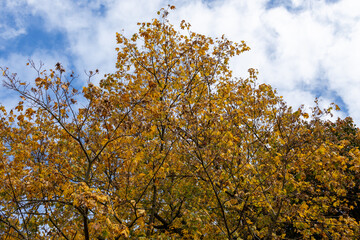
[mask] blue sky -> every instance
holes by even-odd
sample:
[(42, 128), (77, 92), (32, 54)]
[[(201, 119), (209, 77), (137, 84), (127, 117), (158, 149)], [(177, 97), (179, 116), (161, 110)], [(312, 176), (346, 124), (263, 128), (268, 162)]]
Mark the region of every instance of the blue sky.
[[(356, 0), (209, 0), (82, 0), (0, 0), (0, 66), (9, 68), (11, 72), (16, 72), (23, 81), (31, 81), (35, 74), (26, 67), (27, 59), (45, 62), (45, 68), (53, 68), (56, 62), (60, 62), (68, 69), (74, 70), (81, 75), (79, 81), (86, 81), (84, 70), (99, 69), (101, 74), (114, 71), (115, 61), (115, 33), (123, 30), (125, 35), (130, 35), (137, 30), (136, 22), (149, 21), (156, 16), (156, 11), (170, 3), (178, 7), (170, 16), (171, 22), (176, 26), (183, 19), (191, 23), (193, 31), (216, 37), (224, 34), (230, 39), (237, 42), (245, 40), (252, 50), (234, 59), (231, 63), (234, 76), (247, 78), (247, 68), (257, 68), (260, 74), (259, 81), (271, 84), (290, 105), (297, 107), (301, 104), (312, 106), (315, 97), (319, 97), (324, 107), (333, 102), (340, 105), (343, 110), (336, 115), (342, 117), (350, 115), (360, 124), (360, 66), (360, 1)], [(18, 101), (12, 93), (0, 86), (0, 103), (10, 108)]]

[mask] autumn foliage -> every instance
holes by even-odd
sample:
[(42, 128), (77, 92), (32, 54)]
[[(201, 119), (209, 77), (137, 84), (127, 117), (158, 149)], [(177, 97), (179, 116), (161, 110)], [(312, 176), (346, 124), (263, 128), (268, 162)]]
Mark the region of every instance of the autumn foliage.
[[(38, 75), (34, 82), (23, 82), (4, 68), (4, 85), (20, 94), (21, 100), (14, 110), (7, 111), (1, 106), (0, 128), (0, 239), (275, 239), (358, 239), (360, 235), (359, 197), (360, 177), (360, 133), (349, 118), (332, 123), (322, 119), (323, 114), (331, 114), (331, 108), (323, 110), (316, 106), (309, 115), (301, 108), (295, 110), (288, 106), (269, 85), (258, 83), (256, 70), (250, 69), (247, 79), (233, 78), (228, 64), (230, 58), (250, 49), (244, 42), (234, 43), (224, 37), (214, 39), (190, 31), (190, 24), (182, 21), (179, 32), (167, 21), (167, 10), (161, 10), (159, 19), (139, 24), (139, 31), (129, 39), (117, 33), (117, 72), (105, 76), (98, 85), (88, 83), (81, 91), (73, 87), (77, 76), (67, 73), (59, 63), (54, 70), (44, 70), (29, 62)], [(90, 72), (89, 79), (98, 72)]]

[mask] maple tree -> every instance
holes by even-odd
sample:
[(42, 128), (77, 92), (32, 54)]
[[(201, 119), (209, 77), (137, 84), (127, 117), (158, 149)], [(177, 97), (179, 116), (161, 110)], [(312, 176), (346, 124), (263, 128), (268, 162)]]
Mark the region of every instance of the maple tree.
[[(190, 24), (181, 21), (181, 31), (176, 31), (167, 19), (168, 10), (163, 9), (159, 12), (160, 18), (148, 23), (139, 23), (139, 32), (129, 38), (117, 33), (117, 72), (105, 76), (97, 86), (89, 82), (81, 91), (74, 88), (75, 74), (67, 75), (60, 63), (52, 70), (43, 70), (30, 61), (29, 65), (38, 73), (34, 83), (23, 82), (4, 68), (5, 86), (19, 93), (22, 99), (13, 111), (7, 111), (1, 106), (0, 135), (0, 235), (2, 239), (179, 239), (287, 239), (291, 238), (336, 239), (354, 239), (360, 236), (359, 215), (359, 177), (360, 171), (359, 132), (350, 119), (339, 120), (335, 123), (323, 120), (321, 114), (331, 114), (331, 109), (314, 108), (310, 117), (302, 108), (293, 111), (269, 85), (257, 83), (257, 70), (249, 68), (249, 77), (245, 79), (233, 78), (228, 65), (230, 58), (250, 49), (244, 41), (238, 44), (223, 37), (214, 39), (190, 31)], [(95, 76), (96, 72), (89, 72), (89, 79)]]

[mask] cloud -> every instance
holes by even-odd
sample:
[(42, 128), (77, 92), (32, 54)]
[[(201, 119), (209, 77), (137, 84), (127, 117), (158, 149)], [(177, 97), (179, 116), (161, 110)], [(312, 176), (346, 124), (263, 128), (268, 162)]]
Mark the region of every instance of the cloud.
[(11, 1), (5, 0), (0, 2), (0, 50), (5, 49), (8, 41), (10, 41), (18, 36), (26, 33), (26, 30), (24, 18), (27, 18), (20, 12), (18, 7), (21, 4), (17, 1)]
[(235, 59), (232, 64), (236, 76), (246, 76), (246, 70), (250, 67), (258, 68), (260, 73), (259, 77), (260, 81), (268, 83), (275, 87), (290, 105), (297, 106), (303, 104), (311, 106), (315, 97), (320, 97), (323, 106), (335, 101), (341, 105), (344, 104), (343, 109), (360, 122), (360, 111), (356, 109), (359, 102), (357, 95), (360, 90), (358, 82), (360, 74), (356, 65), (359, 61), (360, 55), (355, 53), (360, 52), (358, 34), (360, 22), (359, 12), (353, 9), (360, 9), (359, 2), (350, 0), (334, 1), (242, 1), (228, 0), (214, 2), (215, 7), (209, 7), (203, 2), (199, 1), (191, 2), (179, 9), (179, 16), (188, 20), (192, 25), (195, 31), (214, 36), (219, 36), (223, 33), (232, 40), (237, 41), (245, 40), (252, 50)]
[(152, 15), (154, 18), (156, 11), (162, 6), (161, 1), (147, 1), (143, 0), (139, 1), (109, 1), (90, 0), (83, 4), (76, 1), (65, 0), (61, 1), (33, 0), (27, 0), (28, 5), (34, 14), (41, 15), (46, 20), (48, 29), (53, 30), (62, 30), (69, 40), (69, 50), (74, 57), (74, 64), (77, 69), (81, 71), (85, 69), (89, 70), (99, 68), (101, 73), (106, 73), (111, 72), (115, 69), (116, 54), (114, 50), (116, 46), (115, 37), (115, 33), (125, 29), (126, 32), (134, 32), (136, 29), (136, 22), (144, 20), (150, 20)]

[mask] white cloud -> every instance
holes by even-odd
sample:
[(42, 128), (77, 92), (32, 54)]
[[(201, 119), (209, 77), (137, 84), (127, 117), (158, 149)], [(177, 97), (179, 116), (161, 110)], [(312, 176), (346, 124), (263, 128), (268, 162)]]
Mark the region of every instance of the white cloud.
[(21, 1), (14, 1), (4, 0), (0, 2), (0, 49), (4, 49), (3, 44), (4, 44), (6, 40), (10, 40), (22, 34), (26, 33), (25, 22), (24, 18), (28, 17), (22, 13), (19, 9), (19, 6), (21, 6)]
[(267, 1), (230, 1), (223, 1), (222, 5), (209, 9), (202, 2), (191, 3), (181, 8), (179, 14), (182, 18), (189, 19), (195, 31), (218, 36), (224, 33), (231, 39), (236, 41), (245, 40), (253, 50), (233, 60), (233, 67), (235, 75), (245, 76), (246, 69), (250, 67), (258, 68), (260, 72), (259, 80), (268, 83), (278, 89), (279, 94), (283, 95), (290, 105), (298, 106), (303, 103), (307, 105), (312, 105), (314, 99), (320, 92), (322, 96), (322, 105), (335, 101), (337, 97), (341, 97), (348, 109), (350, 114), (360, 123), (360, 110), (356, 107), (360, 104), (360, 100), (357, 96), (360, 91), (360, 68), (356, 67), (360, 61), (359, 39), (360, 13), (360, 2), (352, 0), (345, 0), (334, 3), (327, 3), (323, 1), (293, 1), (289, 4), (267, 9), (266, 5)]
[[(123, 1), (109, 0), (105, 1), (93, 0), (89, 0), (86, 4), (82, 4), (76, 1), (66, 0), (51, 1), (45, 0), (27, 0), (27, 3), (33, 13), (39, 15), (43, 16), (47, 23), (47, 28), (51, 30), (62, 30), (66, 35), (69, 41), (69, 50), (75, 57), (75, 65), (79, 71), (88, 70), (99, 68), (101, 73), (107, 73), (114, 70), (116, 58), (115, 47), (116, 47), (115, 34), (125, 28), (125, 32), (132, 32), (136, 31), (136, 23), (139, 21), (151, 20), (151, 16), (155, 17), (155, 13), (162, 5), (160, 0), (156, 1), (148, 1), (144, 0), (132, 1)], [(105, 7), (105, 11), (102, 15), (98, 12), (101, 7)]]
[(6, 25), (0, 23), (0, 37), (6, 40), (12, 39), (22, 34), (25, 34), (26, 32), (25, 28), (21, 27), (9, 27)]

